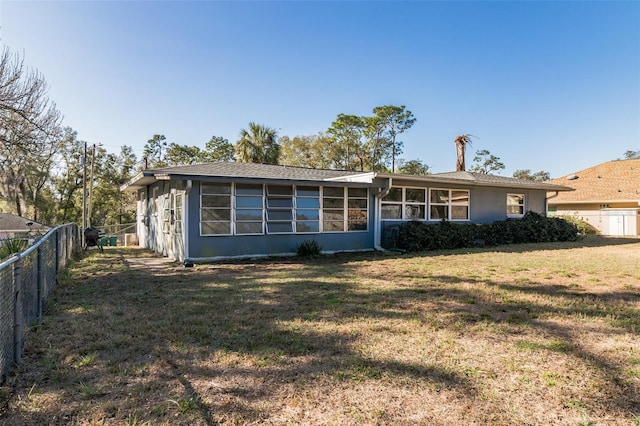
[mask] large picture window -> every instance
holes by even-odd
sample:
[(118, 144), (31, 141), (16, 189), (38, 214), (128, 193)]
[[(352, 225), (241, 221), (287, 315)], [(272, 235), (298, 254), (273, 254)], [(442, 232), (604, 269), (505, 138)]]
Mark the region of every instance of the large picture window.
[(382, 219), (393, 220), (424, 220), (426, 217), (426, 189), (422, 188), (403, 188), (397, 187), (391, 189), (389, 193), (382, 199), (381, 211)]
[(429, 215), (429, 220), (439, 220), (444, 219), (452, 221), (464, 221), (469, 220), (469, 191), (465, 190), (435, 189), (430, 189), (430, 195), (429, 200), (430, 204)]

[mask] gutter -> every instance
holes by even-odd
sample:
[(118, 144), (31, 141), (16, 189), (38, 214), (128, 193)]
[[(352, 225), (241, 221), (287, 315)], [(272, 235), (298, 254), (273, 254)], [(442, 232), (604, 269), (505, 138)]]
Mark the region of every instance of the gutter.
[(392, 177), (388, 177), (387, 181), (387, 185), (379, 193), (375, 195), (375, 199), (374, 214), (376, 222), (374, 225), (374, 249), (377, 251), (388, 251), (381, 246), (381, 229), (382, 225), (381, 220), (381, 199), (385, 197), (390, 191), (392, 187)]
[(549, 208), (549, 200), (553, 198), (558, 197), (559, 193), (559, 191), (555, 191), (555, 192), (553, 195), (545, 197), (545, 216), (548, 216)]
[(184, 252), (184, 258), (183, 263), (185, 267), (192, 267), (193, 263), (188, 260), (190, 256), (189, 230), (189, 217), (190, 217), (188, 208), (189, 204), (189, 195), (191, 191), (193, 185), (193, 181), (191, 179), (187, 179), (185, 187), (185, 195), (183, 198), (183, 224), (184, 230), (183, 234)]

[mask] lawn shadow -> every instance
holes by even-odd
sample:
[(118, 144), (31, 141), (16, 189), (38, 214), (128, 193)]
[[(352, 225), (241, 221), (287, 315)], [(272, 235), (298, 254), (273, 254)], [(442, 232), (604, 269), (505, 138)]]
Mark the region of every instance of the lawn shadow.
[[(598, 354), (585, 351), (569, 327), (539, 319), (553, 315), (579, 315), (597, 319), (606, 314), (591, 302), (597, 295), (582, 293), (564, 285), (530, 281), (526, 284), (442, 274), (414, 275), (400, 288), (373, 284), (363, 292), (361, 264), (399, 256), (375, 253), (326, 256), (310, 260), (286, 258), (237, 261), (186, 268), (173, 264), (154, 269), (131, 268), (125, 258), (137, 254), (136, 250), (123, 250), (124, 255), (85, 253), (79, 262), (98, 261), (101, 269), (75, 270), (72, 279), (61, 284), (46, 307), (45, 324), (33, 331), (28, 341), (17, 394), (25, 399), (31, 385), (42, 395), (59, 395), (59, 408), (45, 408), (27, 413), (17, 410), (9, 414), (16, 419), (47, 423), (51, 419), (81, 420), (89, 406), (101, 407), (103, 415), (121, 419), (127, 412), (141, 421), (159, 422), (178, 419), (174, 424), (214, 424), (242, 420), (257, 423), (268, 420), (270, 398), (291, 388), (304, 394), (317, 386), (353, 386), (362, 382), (409, 379), (417, 387), (453, 390), (471, 406), (481, 393), (469, 376), (440, 362), (373, 358), (359, 350), (362, 334), (351, 322), (383, 320), (419, 320), (430, 315), (426, 308), (451, 314), (438, 319), (442, 328), (450, 327), (464, 333), (477, 322), (534, 328), (568, 344), (561, 349), (575, 358), (595, 366), (602, 381), (612, 387), (610, 403), (618, 410), (634, 413), (640, 411), (637, 387), (624, 380), (620, 369)], [(563, 299), (563, 310), (546, 304), (517, 300), (498, 301), (477, 290), (484, 286), (512, 294), (521, 293)], [(629, 332), (637, 333), (637, 313), (631, 309), (621, 314)], [(637, 301), (638, 294), (631, 292), (610, 297), (612, 301)]]

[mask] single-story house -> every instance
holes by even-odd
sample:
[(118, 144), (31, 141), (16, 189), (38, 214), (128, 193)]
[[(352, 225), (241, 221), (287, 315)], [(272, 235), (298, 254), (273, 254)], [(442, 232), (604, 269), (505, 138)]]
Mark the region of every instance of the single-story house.
[(358, 251), (381, 249), (386, 228), (404, 221), (436, 222), (441, 221), (484, 223), (523, 216), (529, 210), (543, 214), (547, 211), (547, 193), (572, 190), (565, 186), (462, 171), (419, 176), (383, 173), (328, 170), (248, 163), (224, 163), (223, 162), (172, 167), (142, 171), (120, 189), (137, 192), (137, 232), (139, 245), (186, 263), (201, 262), (231, 257), (246, 257), (295, 254), (298, 246), (306, 240), (315, 240), (325, 252)]
[(630, 159), (605, 162), (595, 166), (560, 177), (549, 182), (553, 184), (572, 187), (575, 191), (549, 194), (548, 203), (548, 214), (552, 215), (576, 217), (590, 224), (604, 235), (621, 236), (627, 236), (640, 235), (640, 159)]
[(27, 238), (39, 233), (46, 233), (50, 228), (42, 224), (20, 216), (8, 213), (4, 213), (0, 212), (0, 240), (18, 237), (23, 237)]

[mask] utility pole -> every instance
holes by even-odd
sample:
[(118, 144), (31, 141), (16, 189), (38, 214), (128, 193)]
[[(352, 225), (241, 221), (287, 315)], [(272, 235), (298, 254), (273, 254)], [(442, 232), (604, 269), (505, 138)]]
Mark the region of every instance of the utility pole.
[(90, 181), (88, 201), (88, 207), (87, 211), (88, 211), (87, 217), (88, 221), (88, 226), (91, 227), (92, 225), (91, 221), (92, 219), (92, 192), (94, 184), (94, 170), (95, 158), (96, 144), (93, 144), (92, 151), (92, 155), (90, 175)]
[(87, 186), (86, 182), (87, 172), (86, 160), (87, 154), (87, 144), (85, 140), (84, 145), (84, 156), (82, 157), (83, 173), (83, 184), (82, 207), (82, 233), (86, 228), (86, 204)]

